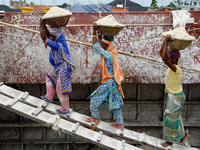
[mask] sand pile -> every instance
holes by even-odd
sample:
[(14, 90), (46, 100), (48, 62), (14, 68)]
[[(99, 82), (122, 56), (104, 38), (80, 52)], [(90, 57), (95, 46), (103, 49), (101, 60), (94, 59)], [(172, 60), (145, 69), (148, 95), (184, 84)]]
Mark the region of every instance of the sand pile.
[(125, 25), (118, 23), (112, 15), (108, 15), (108, 16), (102, 18), (97, 21), (97, 26), (101, 26), (116, 27), (124, 27)]
[(96, 21), (97, 25), (97, 29), (100, 34), (105, 36), (109, 36), (111, 37), (117, 35), (123, 28), (124, 26), (125, 28), (125, 25), (118, 23), (112, 15), (108, 15), (108, 16), (102, 18)]
[(66, 10), (62, 8), (57, 7), (53, 7), (42, 17), (43, 21), (45, 19), (57, 18), (58, 17), (70, 16), (73, 14), (68, 10)]
[(170, 31), (164, 32), (161, 34), (165, 37), (167, 35), (171, 35), (172, 39), (180, 40), (187, 41), (192, 41), (196, 38), (194, 37), (189, 35), (185, 29), (186, 28), (180, 27), (178, 27)]
[(174, 29), (173, 30), (162, 33), (162, 34), (165, 38), (166, 35), (171, 35), (172, 41), (170, 41), (169, 40), (168, 45), (171, 50), (182, 50), (186, 48), (195, 38), (195, 37), (189, 35), (185, 29), (184, 27), (178, 27)]

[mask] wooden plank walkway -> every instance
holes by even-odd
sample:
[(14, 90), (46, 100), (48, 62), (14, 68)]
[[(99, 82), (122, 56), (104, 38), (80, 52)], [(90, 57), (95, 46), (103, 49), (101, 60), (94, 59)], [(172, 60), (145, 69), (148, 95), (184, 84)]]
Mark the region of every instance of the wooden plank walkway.
[[(0, 100), (0, 106), (15, 113), (19, 114), (25, 117), (29, 118), (42, 124), (43, 125), (50, 127), (57, 131), (66, 133), (77, 137), (88, 141), (99, 146), (107, 149), (116, 150), (143, 150), (132, 145), (128, 144), (123, 140), (121, 141), (103, 134), (103, 132), (97, 132), (85, 127), (80, 125), (80, 123), (74, 123), (62, 118), (58, 115), (53, 114), (45, 111), (42, 111), (36, 115), (32, 113), (39, 108), (37, 108), (24, 102), (28, 99), (30, 100), (35, 99), (35, 98), (25, 93), (18, 91), (4, 85), (1, 85)], [(40, 103), (42, 104), (46, 101), (42, 101)], [(4, 94), (3, 89), (6, 89)], [(15, 99), (13, 96), (16, 95)]]
[[(52, 103), (48, 103), (40, 99), (27, 94), (27, 92), (23, 92), (12, 88), (1, 83), (0, 86), (0, 94), (2, 98), (0, 100), (0, 105), (5, 108), (9, 110), (13, 111), (21, 115), (34, 120), (43, 124), (51, 126), (54, 129), (59, 129), (62, 131), (87, 140), (94, 144), (107, 149), (128, 149), (132, 146), (132, 149), (141, 149), (128, 144), (128, 142), (133, 142), (137, 144), (143, 144), (147, 145), (156, 149), (190, 150), (198, 150), (195, 148), (182, 146), (182, 145), (175, 144), (171, 147), (163, 148), (160, 144), (165, 141), (148, 135), (144, 133), (139, 133), (128, 129), (120, 130), (112, 128), (109, 123), (102, 121), (97, 125), (97, 131), (100, 132), (93, 131), (87, 128), (92, 128), (93, 124), (86, 122), (85, 120), (88, 116), (78, 113), (70, 109), (70, 114), (66, 115), (57, 115), (55, 110), (61, 107)], [(111, 136), (121, 140), (121, 141), (112, 138), (103, 134), (104, 132)], [(109, 144), (107, 143), (112, 143), (113, 139), (114, 144)], [(111, 147), (115, 145), (118, 147)], [(60, 120), (58, 121), (55, 120)]]

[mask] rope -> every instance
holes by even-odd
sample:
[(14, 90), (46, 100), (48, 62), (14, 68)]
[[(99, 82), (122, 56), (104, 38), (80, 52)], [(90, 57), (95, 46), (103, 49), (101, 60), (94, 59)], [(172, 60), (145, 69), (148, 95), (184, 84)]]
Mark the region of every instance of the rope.
[(34, 38), (29, 36), (23, 36), (15, 34), (12, 34), (0, 32), (0, 34), (5, 35), (13, 36), (25, 38), (29, 38), (33, 39), (38, 40), (38, 38)]
[(58, 126), (60, 119), (61, 118), (60, 115), (56, 114), (57, 115), (53, 115), (49, 120), (46, 126), (48, 127), (52, 126), (52, 128), (53, 130), (58, 132), (60, 136), (61, 134), (61, 132)]

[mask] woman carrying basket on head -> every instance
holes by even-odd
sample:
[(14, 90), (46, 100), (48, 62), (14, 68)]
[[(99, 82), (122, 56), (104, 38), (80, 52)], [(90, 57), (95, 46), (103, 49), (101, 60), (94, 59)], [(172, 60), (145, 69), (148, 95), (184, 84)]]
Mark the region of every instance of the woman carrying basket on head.
[(41, 18), (40, 23), (40, 35), (43, 40), (51, 49), (50, 48), (49, 60), (51, 64), (54, 68), (46, 74), (46, 92), (47, 92), (45, 96), (41, 96), (42, 99), (47, 101), (49, 102), (53, 102), (53, 98), (55, 93), (54, 86), (56, 87), (56, 92), (59, 99), (61, 103), (62, 108), (55, 111), (59, 114), (65, 114), (70, 113), (69, 110), (69, 94), (72, 93), (71, 77), (71, 73), (73, 72), (75, 68), (73, 63), (71, 57), (67, 44), (64, 34), (62, 32), (62, 28), (51, 28), (49, 32), (48, 30), (45, 23)]
[(182, 108), (185, 102), (185, 95), (183, 91), (182, 84), (182, 71), (179, 65), (178, 66), (178, 61), (180, 57), (180, 52), (178, 51), (167, 51), (168, 42), (171, 40), (171, 36), (167, 35), (160, 50), (160, 57), (161, 55), (163, 61), (167, 64), (168, 68), (167, 73), (166, 71), (165, 88), (166, 97), (165, 114), (164, 119), (166, 131), (166, 141), (160, 145), (164, 147), (170, 146), (174, 143), (178, 142), (182, 143), (189, 135), (185, 132), (184, 127), (182, 122), (181, 113)]
[(124, 95), (122, 90), (121, 83), (122, 79), (123, 81), (123, 77), (118, 61), (118, 55), (114, 41), (114, 37), (110, 37), (104, 36), (104, 40), (101, 40), (100, 45), (97, 41), (96, 33), (97, 31), (97, 25), (95, 22), (93, 25), (93, 47), (95, 52), (101, 55), (101, 69), (103, 77), (102, 84), (102, 85), (95, 90), (89, 97), (90, 101), (90, 109), (92, 117), (86, 119), (87, 122), (92, 122), (99, 123), (100, 121), (100, 117), (99, 108), (101, 104), (105, 104), (105, 105), (109, 106), (109, 111), (111, 111), (112, 110), (116, 118), (116, 124), (111, 124), (112, 127), (119, 129), (123, 129), (124, 127), (123, 117), (122, 115), (121, 108), (124, 103), (123, 102)]

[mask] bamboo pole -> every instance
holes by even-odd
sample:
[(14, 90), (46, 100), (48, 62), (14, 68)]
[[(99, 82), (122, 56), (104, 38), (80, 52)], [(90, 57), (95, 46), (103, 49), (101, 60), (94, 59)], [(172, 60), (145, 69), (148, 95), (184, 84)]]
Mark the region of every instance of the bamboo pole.
[[(146, 57), (139, 55), (129, 53), (117, 50), (119, 51), (116, 51), (120, 54), (132, 57), (134, 57), (148, 60), (160, 63), (162, 63), (161, 61), (151, 58)], [(0, 20), (0, 24), (10, 27), (23, 30), (35, 33), (40, 34), (40, 32), (35, 30), (25, 28), (17, 26), (18, 25), (13, 25), (8, 23), (2, 22)], [(74, 43), (81, 44), (92, 47), (92, 44), (88, 43), (86, 43), (70, 39), (65, 38), (67, 39), (66, 40)], [(200, 70), (185, 68), (187, 67), (180, 66), (181, 68), (192, 71), (199, 72), (200, 72)]]
[(126, 0), (124, 2), (124, 12), (126, 12)]
[[(139, 58), (148, 60), (160, 63), (165, 63), (156, 59), (146, 57), (139, 55), (129, 53), (117, 50), (119, 51), (116, 51), (120, 54), (129, 56)], [(181, 68), (192, 71), (199, 72), (200, 72), (200, 70), (194, 69), (190, 69), (183, 66), (180, 66)]]
[(97, 11), (98, 14), (99, 12), (99, 0), (98, 0)]
[(134, 54), (121, 51), (118, 50), (117, 52), (120, 54), (129, 56), (134, 57), (138, 57), (139, 58), (148, 60), (156, 62), (160, 62), (160, 61), (155, 59), (146, 57), (139, 55)]

